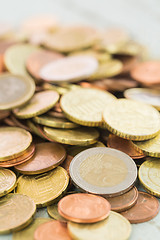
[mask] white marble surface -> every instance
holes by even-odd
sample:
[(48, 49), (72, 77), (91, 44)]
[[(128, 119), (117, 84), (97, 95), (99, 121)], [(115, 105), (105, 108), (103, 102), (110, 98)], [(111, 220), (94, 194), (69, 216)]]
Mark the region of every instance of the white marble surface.
[[(62, 23), (83, 23), (93, 25), (102, 28), (109, 26), (119, 26), (128, 30), (134, 37), (136, 39), (149, 47), (151, 55), (155, 58), (160, 58), (160, 0), (114, 0), (110, 1), (104, 0), (4, 0), (0, 0), (0, 21), (6, 21), (17, 26), (26, 18), (33, 15), (43, 13), (49, 13), (55, 15), (60, 19)], [(160, 214), (152, 220), (142, 224), (132, 224), (132, 233), (130, 240), (160, 240)], [(39, 210), (35, 217), (46, 217), (48, 216), (45, 210)], [(10, 240), (12, 239), (11, 235), (7, 235), (3, 236), (0, 236), (0, 240)]]

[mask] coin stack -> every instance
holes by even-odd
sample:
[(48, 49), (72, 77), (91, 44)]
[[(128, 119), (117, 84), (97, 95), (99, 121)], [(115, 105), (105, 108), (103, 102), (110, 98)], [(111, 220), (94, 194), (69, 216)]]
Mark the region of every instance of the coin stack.
[[(159, 203), (156, 197), (160, 197), (160, 181), (159, 177), (160, 161), (160, 113), (160, 61), (150, 60), (145, 47), (131, 39), (128, 33), (121, 29), (109, 29), (99, 30), (89, 26), (80, 25), (64, 26), (58, 23), (53, 16), (36, 16), (23, 23), (17, 31), (6, 25), (0, 35), (0, 171), (0, 234), (13, 233), (13, 240), (27, 239), (44, 240), (69, 240), (73, 239), (86, 240), (124, 240), (129, 239), (131, 232), (131, 224), (149, 221), (159, 213)], [(48, 218), (39, 218), (37, 208), (47, 208)], [(139, 184), (145, 191), (138, 191)]]

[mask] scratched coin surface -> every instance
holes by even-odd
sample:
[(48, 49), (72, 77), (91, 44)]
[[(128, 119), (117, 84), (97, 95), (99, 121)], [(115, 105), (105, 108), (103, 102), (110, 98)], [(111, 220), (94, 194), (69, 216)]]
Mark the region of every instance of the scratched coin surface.
[(114, 101), (108, 105), (105, 109), (103, 113), (103, 118), (109, 131), (118, 136), (124, 138), (137, 141), (150, 139), (157, 135), (160, 129), (160, 115), (158, 111), (154, 108), (153, 107), (143, 103), (136, 101), (125, 99), (120, 99), (116, 101)]
[(137, 169), (136, 165), (132, 159), (126, 154), (120, 151), (111, 148), (101, 147), (91, 148), (83, 151), (77, 155), (73, 158), (69, 168), (71, 178), (74, 184), (83, 190), (87, 192), (109, 196), (117, 196), (122, 194), (128, 191), (133, 185), (137, 177)]
[(84, 88), (86, 89), (80, 89), (72, 91), (69, 92), (62, 96), (60, 104), (62, 109), (66, 115), (68, 119), (79, 124), (87, 126), (98, 126), (101, 124), (102, 120), (102, 113), (106, 106), (116, 99), (113, 95), (108, 92), (103, 91), (101, 90), (89, 88), (88, 89)]
[(58, 166), (57, 168), (49, 172), (40, 174), (36, 176), (25, 176), (23, 175), (18, 178), (16, 192), (22, 194), (24, 194), (32, 198), (38, 207), (43, 207), (52, 204), (54, 200), (60, 196), (66, 189), (68, 185), (69, 181), (69, 177), (66, 171), (66, 170), (61, 167)]
[(34, 117), (35, 116), (40, 115), (46, 112), (52, 108), (55, 105), (59, 98), (59, 94), (56, 92), (51, 90), (47, 90), (35, 94), (32, 98), (25, 106), (18, 108), (14, 109), (14, 114), (19, 118), (25, 119)]
[(1, 221), (0, 228), (0, 233), (8, 233), (16, 230), (17, 231), (22, 229), (29, 225), (32, 221), (35, 213), (36, 211), (36, 206), (33, 200), (29, 197), (24, 195), (18, 194), (9, 194), (1, 198), (0, 199), (0, 223)]
[(12, 171), (8, 169), (0, 168), (0, 197), (1, 197), (7, 194), (13, 190), (16, 186), (16, 175)]
[(29, 175), (39, 174), (45, 172), (46, 172), (56, 167), (60, 164), (62, 163), (66, 156), (66, 152), (64, 147), (61, 145), (57, 143), (53, 143), (46, 142), (42, 143), (36, 144), (36, 149), (35, 153), (31, 159), (25, 163), (18, 165), (15, 168), (18, 172)]
[(155, 217), (158, 214), (159, 210), (159, 201), (153, 196), (147, 193), (143, 192), (139, 192), (138, 195), (137, 203), (131, 208), (128, 210), (120, 213), (131, 222), (129, 223), (140, 223), (148, 221)]
[(84, 240), (95, 240), (99, 239), (104, 240), (124, 240), (129, 239), (131, 232), (131, 225), (128, 220), (118, 213), (111, 211), (111, 212), (108, 218), (104, 220), (97, 223), (89, 224), (83, 224), (71, 222), (68, 223), (68, 229), (70, 234), (73, 239)]

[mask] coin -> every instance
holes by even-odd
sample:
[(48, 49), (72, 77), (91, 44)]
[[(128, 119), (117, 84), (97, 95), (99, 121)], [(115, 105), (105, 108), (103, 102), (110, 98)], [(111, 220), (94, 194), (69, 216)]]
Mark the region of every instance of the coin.
[(58, 204), (54, 203), (56, 204), (51, 205), (47, 207), (47, 211), (50, 217), (54, 218), (54, 219), (59, 221), (62, 222), (66, 223), (68, 221), (60, 215), (58, 211)]
[(153, 107), (143, 103), (131, 100), (125, 99), (120, 99), (116, 101), (112, 101), (112, 103), (106, 107), (103, 113), (103, 117), (104, 121), (106, 124), (107, 129), (117, 136), (128, 139), (137, 141), (150, 139), (157, 135), (160, 129), (160, 116), (158, 111), (154, 108)]
[(31, 159), (25, 163), (19, 165), (14, 168), (19, 172), (27, 175), (31, 175), (43, 173), (48, 171), (56, 167), (63, 162), (66, 156), (66, 152), (63, 146), (57, 143), (49, 143), (45, 142), (47, 143), (42, 143), (36, 144), (36, 149), (35, 153)]
[(118, 59), (123, 63), (123, 67), (122, 74), (126, 74), (130, 72), (140, 61), (139, 57), (135, 56), (131, 56), (123, 55), (122, 56), (118, 56)]
[(27, 122), (25, 120), (21, 120), (21, 121), (18, 119), (12, 114), (10, 117), (13, 122), (16, 126), (24, 129), (28, 131), (30, 131), (30, 129), (31, 128), (27, 127)]
[(1, 197), (7, 194), (13, 190), (16, 186), (16, 175), (11, 170), (7, 169), (0, 168), (0, 197)]
[(91, 148), (83, 151), (74, 157), (70, 165), (70, 170), (69, 168), (71, 178), (74, 184), (83, 190), (91, 193), (105, 195), (109, 197), (116, 196), (120, 195), (128, 191), (133, 185), (137, 177), (137, 169), (136, 165), (132, 159), (126, 154), (120, 151), (111, 148), (101, 147)]
[(73, 157), (69, 155), (68, 154), (66, 158), (61, 165), (67, 172), (69, 175), (69, 167), (71, 162), (73, 158)]
[(9, 194), (1, 198), (0, 199), (0, 210), (1, 214), (0, 218), (1, 220), (0, 229), (0, 233), (8, 233), (16, 230), (17, 231), (22, 229), (29, 225), (33, 219), (34, 215), (36, 211), (36, 206), (32, 199), (27, 196), (19, 194)]
[(143, 88), (131, 88), (133, 89), (129, 89), (124, 92), (124, 96), (128, 99), (136, 100), (141, 102), (149, 104), (156, 108), (158, 110), (160, 110), (160, 91), (155, 89)]
[(50, 240), (52, 237), (52, 240), (71, 240), (71, 238), (68, 232), (66, 224), (64, 224), (58, 221), (54, 220), (51, 221), (46, 223), (45, 223), (39, 226), (36, 230), (34, 234), (34, 239), (37, 240), (43, 240), (45, 237), (45, 240)]
[(52, 204), (66, 189), (68, 185), (69, 181), (69, 177), (66, 171), (66, 170), (61, 167), (58, 166), (57, 168), (49, 172), (40, 174), (36, 176), (25, 176), (23, 175), (18, 178), (16, 193), (24, 194), (32, 198), (38, 207), (43, 207)]
[(10, 112), (6, 110), (0, 110), (0, 120), (7, 118), (10, 114)]
[(0, 75), (0, 109), (3, 110), (14, 109), (12, 108), (18, 107), (24, 104), (30, 100), (34, 93), (35, 89), (35, 84), (32, 79), (22, 76), (15, 75), (6, 73)]
[(60, 215), (69, 220), (73, 222), (82, 223), (94, 223), (103, 220), (108, 217), (108, 216), (110, 212), (110, 205), (108, 201), (101, 197), (90, 194), (82, 193), (75, 193), (77, 194), (72, 194), (64, 197), (59, 201), (58, 206), (58, 211)]
[(142, 46), (138, 43), (131, 40), (132, 41), (129, 41), (123, 45), (121, 46), (113, 52), (111, 53), (113, 54), (120, 55), (131, 56), (135, 56), (140, 55), (140, 54), (142, 51)]
[(25, 119), (34, 117), (35, 116), (40, 115), (46, 112), (52, 108), (55, 105), (59, 98), (59, 94), (56, 92), (51, 90), (47, 90), (35, 94), (29, 102), (24, 106), (13, 110), (13, 113), (19, 118)]
[(46, 127), (44, 127), (44, 131), (47, 136), (53, 140), (64, 144), (77, 145), (86, 146), (94, 143), (97, 142), (99, 135), (99, 133), (96, 129), (92, 128), (83, 127), (72, 129), (57, 129)]
[(90, 76), (96, 71), (98, 67), (98, 64), (97, 59), (91, 56), (70, 56), (68, 57), (63, 58), (56, 60), (58, 61), (53, 61), (45, 65), (40, 69), (39, 74), (42, 79), (46, 81), (57, 83), (64, 82), (74, 82), (82, 80), (89, 77)]
[(0, 140), (1, 138), (0, 145), (0, 161), (4, 161), (12, 159), (19, 156), (23, 154), (23, 153), (30, 145), (32, 141), (32, 137), (30, 133), (23, 129), (15, 127), (1, 127), (0, 130)]
[(88, 240), (94, 240), (98, 239), (105, 240), (124, 240), (129, 239), (131, 232), (131, 226), (127, 219), (125, 218), (121, 215), (115, 212), (111, 211), (111, 212), (108, 218), (100, 222), (91, 224), (84, 224), (69, 222), (68, 225), (68, 229), (70, 234), (73, 239)]
[(120, 213), (131, 222), (129, 223), (140, 223), (148, 221), (155, 217), (158, 214), (159, 210), (159, 203), (157, 199), (151, 195), (147, 193), (143, 192), (139, 192), (138, 194), (138, 198), (137, 202), (133, 207), (126, 211)]
[[(106, 198), (111, 205), (111, 209), (112, 211), (121, 212), (127, 210), (131, 208), (136, 204), (138, 197), (138, 191), (136, 187), (131, 188), (128, 192), (127, 192), (119, 196), (115, 197), (106, 197)], [(105, 197), (104, 195), (103, 197)]]
[(33, 240), (34, 234), (35, 231), (37, 227), (46, 222), (50, 221), (50, 219), (46, 218), (36, 218), (28, 227), (20, 231), (16, 232), (13, 233), (13, 240)]
[(108, 92), (103, 91), (101, 90), (89, 88), (88, 89), (84, 88), (86, 89), (80, 89), (71, 91), (62, 96), (61, 101), (60, 100), (61, 107), (67, 117), (67, 118), (76, 123), (87, 126), (98, 126), (101, 124), (102, 120), (102, 113), (106, 106), (116, 99), (113, 95)]
[(116, 149), (121, 151), (127, 154), (134, 159), (139, 159), (145, 157), (145, 155), (144, 154), (137, 151), (134, 147), (132, 141), (118, 137), (118, 136), (111, 134), (110, 134), (108, 139), (107, 144), (108, 147)]

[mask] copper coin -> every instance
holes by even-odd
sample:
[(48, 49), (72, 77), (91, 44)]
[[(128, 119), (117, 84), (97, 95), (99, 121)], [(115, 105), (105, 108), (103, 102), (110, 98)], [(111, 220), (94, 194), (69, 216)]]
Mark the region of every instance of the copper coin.
[(139, 58), (136, 56), (128, 56), (122, 55), (124, 56), (118, 56), (118, 59), (121, 60), (123, 64), (123, 68), (121, 74), (125, 74), (130, 72), (139, 62)]
[(17, 125), (12, 121), (13, 120), (9, 118), (5, 118), (3, 121), (6, 125), (14, 127), (17, 127)]
[(27, 60), (26, 65), (26, 67), (28, 71), (31, 75), (37, 79), (40, 79), (39, 73), (42, 67), (47, 64), (58, 59), (62, 58), (63, 56), (62, 54), (53, 52), (46, 50), (40, 50), (31, 54)]
[(123, 152), (127, 154), (134, 159), (139, 159), (145, 157), (145, 155), (137, 151), (133, 146), (133, 145), (132, 141), (118, 137), (118, 136), (111, 134), (110, 134), (108, 139), (107, 146), (113, 148), (114, 148)]
[(124, 78), (120, 77), (122, 78), (114, 78), (106, 79), (102, 80), (103, 83), (108, 91), (124, 91), (126, 89), (130, 88), (137, 87), (138, 83), (137, 85), (137, 82), (128, 78)]
[(44, 129), (37, 124), (35, 124), (35, 126), (40, 135), (42, 135), (43, 138), (51, 142), (55, 142), (55, 141), (48, 137), (43, 130)]
[[(109, 202), (111, 205), (111, 210), (118, 212), (121, 212), (129, 209), (135, 205), (138, 198), (138, 191), (136, 187), (133, 187), (132, 189), (125, 193), (119, 196), (115, 197), (108, 197), (110, 198), (106, 197), (106, 198)], [(104, 195), (103, 197), (105, 197)]]
[(149, 85), (155, 84), (159, 84), (160, 82), (160, 61), (148, 61), (138, 64), (131, 72), (131, 74), (132, 78), (136, 80), (141, 83)]
[(72, 239), (69, 234), (67, 229), (67, 225), (58, 221), (54, 220), (51, 221), (43, 224), (42, 224), (37, 228), (34, 234), (34, 240), (45, 240), (72, 240)]
[(4, 110), (0, 110), (0, 120), (7, 118), (10, 114), (10, 111)]
[(64, 148), (61, 144), (55, 143), (49, 143), (45, 142), (47, 143), (40, 143), (36, 145), (36, 149), (35, 153), (31, 159), (27, 162), (19, 165), (15, 167), (16, 170), (21, 173), (29, 175), (38, 174), (46, 172), (58, 166), (64, 160), (66, 156), (66, 152)]
[(16, 126), (24, 129), (28, 131), (30, 131), (29, 127), (26, 127), (28, 126), (22, 123), (25, 123), (25, 120), (21, 120), (21, 122), (19, 119), (15, 118), (15, 117), (12, 113), (11, 117), (10, 117), (12, 121), (15, 125)]
[(71, 155), (67, 155), (67, 157), (61, 165), (67, 172), (69, 175), (69, 167), (71, 162), (73, 158)]
[(104, 219), (109, 215), (111, 207), (108, 201), (102, 197), (90, 194), (84, 193), (75, 193), (77, 194), (73, 194), (66, 196), (59, 201), (58, 206), (58, 211), (61, 216), (71, 221), (79, 223), (92, 223), (100, 221)]
[(159, 201), (153, 196), (147, 193), (143, 192), (139, 192), (138, 197), (137, 203), (134, 206), (128, 210), (120, 213), (130, 221), (130, 223), (140, 223), (148, 221), (155, 217), (158, 214), (159, 210)]
[(49, 114), (47, 115), (54, 117), (66, 119), (63, 113), (54, 111), (50, 111), (46, 113)]

